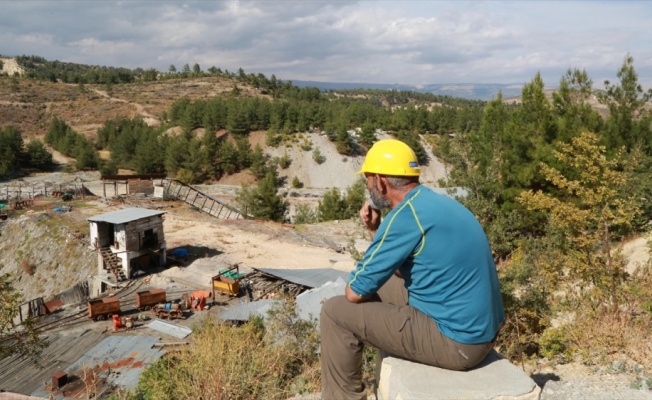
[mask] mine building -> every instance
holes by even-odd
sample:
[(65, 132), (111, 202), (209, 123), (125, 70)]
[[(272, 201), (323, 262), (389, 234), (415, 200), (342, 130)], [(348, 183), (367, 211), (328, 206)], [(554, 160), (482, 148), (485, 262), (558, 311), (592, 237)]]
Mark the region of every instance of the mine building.
[(166, 262), (166, 244), (163, 225), (163, 211), (154, 210), (143, 208), (127, 208), (103, 214), (86, 219), (90, 222), (90, 246), (98, 252), (98, 271), (97, 278), (98, 287), (90, 287), (91, 295), (102, 293), (112, 287), (119, 287), (121, 283), (135, 276), (138, 271), (145, 271), (150, 268), (164, 266)]

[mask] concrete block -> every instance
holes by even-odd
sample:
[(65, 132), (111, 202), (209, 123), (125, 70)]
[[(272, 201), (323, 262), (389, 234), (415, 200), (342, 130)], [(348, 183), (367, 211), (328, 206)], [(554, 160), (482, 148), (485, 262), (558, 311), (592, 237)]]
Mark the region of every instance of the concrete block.
[(482, 363), (471, 371), (453, 371), (417, 363), (380, 354), (377, 369), (377, 385), (376, 396), (377, 400), (489, 400), (540, 400), (541, 388), (520, 368), (514, 365), (493, 350)]

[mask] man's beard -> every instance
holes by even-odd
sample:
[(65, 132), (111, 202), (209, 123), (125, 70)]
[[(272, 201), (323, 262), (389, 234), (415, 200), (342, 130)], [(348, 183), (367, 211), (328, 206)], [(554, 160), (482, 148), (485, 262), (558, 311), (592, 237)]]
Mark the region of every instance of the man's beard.
[(370, 206), (375, 209), (379, 210), (391, 207), (391, 203), (388, 198), (381, 193), (374, 187), (368, 190), (369, 194)]

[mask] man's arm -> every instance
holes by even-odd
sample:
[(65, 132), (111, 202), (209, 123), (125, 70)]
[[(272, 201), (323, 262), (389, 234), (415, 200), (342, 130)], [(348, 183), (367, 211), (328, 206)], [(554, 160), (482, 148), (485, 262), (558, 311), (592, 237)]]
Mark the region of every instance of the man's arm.
[(361, 296), (354, 292), (350, 287), (351, 286), (347, 284), (345, 291), (347, 300), (350, 302), (355, 303), (361, 303), (369, 301), (377, 301), (379, 296), (375, 293), (370, 295), (365, 296)]
[[(381, 216), (380, 211), (374, 209), (370, 206), (368, 201), (366, 201), (361, 208), (359, 212), (360, 218), (362, 222), (368, 229), (372, 240), (373, 240), (381, 221)], [(361, 296), (354, 292), (350, 287), (351, 286), (347, 284), (345, 291), (347, 300), (353, 303), (362, 303), (377, 298), (376, 294)]]

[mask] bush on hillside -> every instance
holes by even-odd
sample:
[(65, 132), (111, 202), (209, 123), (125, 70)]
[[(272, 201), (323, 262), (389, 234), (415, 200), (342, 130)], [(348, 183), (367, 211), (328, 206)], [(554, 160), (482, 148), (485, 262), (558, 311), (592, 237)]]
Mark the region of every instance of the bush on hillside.
[(285, 399), (295, 394), (303, 394), (318, 391), (320, 387), (320, 373), (318, 352), (319, 338), (315, 321), (300, 320), (297, 316), (294, 301), (280, 301), (274, 306), (265, 320), (259, 318), (238, 327), (227, 324), (218, 325), (213, 318), (205, 318), (199, 326), (194, 327), (193, 339), (189, 346), (171, 356), (164, 357), (146, 369), (143, 373), (135, 393), (130, 397), (136, 399), (197, 399), (201, 398), (266, 399)]
[(318, 148), (315, 148), (312, 153), (312, 157), (313, 159), (317, 164), (321, 164), (325, 162), (326, 161), (326, 157), (322, 155)]
[(298, 177), (294, 176), (292, 180), (292, 187), (295, 188), (303, 188), (304, 185), (303, 182), (300, 181)]
[(307, 204), (299, 204), (296, 208), (295, 214), (293, 220), (293, 224), (312, 224), (318, 222), (318, 215), (316, 211)]

